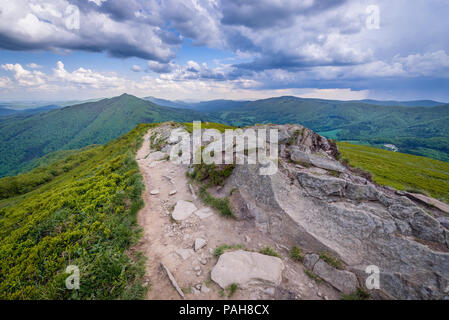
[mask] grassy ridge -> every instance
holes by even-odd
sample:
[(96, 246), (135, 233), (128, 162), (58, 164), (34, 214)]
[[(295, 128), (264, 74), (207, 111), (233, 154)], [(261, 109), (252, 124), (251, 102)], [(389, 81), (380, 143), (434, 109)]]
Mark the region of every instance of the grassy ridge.
[[(209, 122), (202, 122), (201, 124), (201, 128), (204, 129), (215, 129), (222, 133), (223, 133), (228, 129), (235, 129), (235, 127), (226, 125), (224, 124)], [(183, 123), (183, 125), (189, 133), (192, 133), (193, 131), (193, 123), (185, 122), (187, 123)]]
[(43, 113), (19, 117), (14, 117), (0, 122), (0, 177), (22, 173), (34, 168), (36, 164), (34, 160), (55, 151), (77, 149), (94, 144), (104, 144), (125, 134), (133, 129), (140, 123), (157, 123), (171, 120), (180, 121), (204, 120), (206, 115), (198, 114), (191, 110), (176, 109), (158, 106), (150, 102), (126, 94), (118, 97), (67, 107)]
[[(134, 155), (141, 143), (143, 135), (151, 125), (140, 125), (128, 134), (103, 146), (99, 146), (82, 150), (78, 154), (53, 163), (47, 167), (41, 167), (18, 177), (19, 183), (14, 183), (14, 178), (0, 179), (0, 187), (4, 199), (0, 201), (0, 299), (100, 299), (141, 298), (145, 290), (140, 283), (144, 272), (143, 257), (129, 250), (138, 239), (140, 234), (135, 215), (142, 205), (141, 193), (143, 186)], [(66, 290), (65, 285), (66, 276), (65, 269), (69, 265), (77, 265), (80, 270), (80, 290)], [(18, 185), (25, 189), (19, 190), (13, 188)]]
[(423, 157), (394, 152), (366, 146), (355, 145), (347, 143), (337, 143), (340, 151), (344, 159), (347, 159), (352, 166), (361, 168), (372, 173), (374, 181), (379, 184), (393, 187), (400, 190), (419, 191), (449, 203), (449, 163)]

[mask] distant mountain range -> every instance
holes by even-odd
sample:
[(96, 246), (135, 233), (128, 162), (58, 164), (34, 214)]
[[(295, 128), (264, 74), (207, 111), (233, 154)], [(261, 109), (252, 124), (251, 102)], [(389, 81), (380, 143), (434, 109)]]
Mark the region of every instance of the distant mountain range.
[(173, 101), (162, 99), (157, 98), (149, 96), (149, 97), (142, 98), (145, 100), (150, 101), (158, 105), (163, 106), (175, 108), (189, 109), (191, 108), (187, 102), (179, 101)]
[(0, 108), (5, 108), (14, 110), (18, 111), (35, 109), (48, 106), (57, 106), (62, 107), (69, 106), (82, 103), (93, 102), (101, 100), (102, 99), (90, 99), (88, 100), (69, 100), (49, 101), (51, 100), (45, 101), (46, 100), (40, 101), (0, 101)]
[(447, 103), (439, 102), (431, 100), (427, 100), (405, 101), (382, 101), (367, 99), (363, 100), (353, 102), (360, 102), (377, 105), (388, 106), (396, 106), (417, 107), (432, 107), (444, 105), (449, 104)]
[(16, 109), (4, 108), (0, 107), (0, 121), (2, 121), (1, 117), (6, 116), (25, 116), (38, 113), (45, 112), (61, 108), (61, 106), (57, 105), (46, 105), (46, 106), (24, 109)]
[[(218, 100), (195, 103), (176, 102), (150, 97), (142, 99), (126, 94), (114, 98), (74, 105), (45, 112), (16, 115), (0, 116), (0, 176), (16, 174), (31, 167), (37, 159), (51, 152), (80, 148), (92, 144), (103, 144), (128, 132), (140, 123), (151, 123), (173, 120), (179, 122), (190, 122), (194, 120), (217, 122), (240, 127), (260, 123), (299, 123), (329, 138), (381, 147), (385, 144), (394, 144), (401, 152), (430, 157), (440, 160), (449, 161), (449, 105), (431, 106), (432, 102), (428, 101), (426, 106), (384, 106), (380, 101), (376, 104), (359, 101), (340, 101), (291, 97), (282, 97), (251, 101)], [(400, 102), (404, 104), (415, 102)]]
[(14, 114), (18, 111), (12, 109), (4, 108), (0, 107), (0, 116), (5, 116), (13, 114)]
[(22, 117), (10, 117), (0, 122), (0, 176), (17, 174), (33, 160), (51, 152), (62, 150), (76, 149), (92, 144), (103, 144), (128, 132), (134, 128), (140, 123), (150, 123), (174, 120), (180, 122), (198, 120), (206, 120), (206, 115), (187, 110), (163, 107), (130, 95), (125, 94), (118, 97), (66, 107), (47, 112), (32, 114)]
[[(245, 104), (254, 101), (246, 100), (221, 100), (223, 99), (198, 102), (186, 102), (178, 100), (174, 101), (152, 97), (146, 97), (143, 99), (150, 101), (159, 105), (177, 108), (189, 108), (201, 111), (222, 111), (233, 108), (237, 108)], [(285, 96), (279, 98), (294, 98), (307, 101), (311, 101), (327, 103), (363, 103), (375, 105), (386, 106), (422, 107), (432, 107), (446, 105), (447, 103), (430, 100), (400, 101), (385, 101), (368, 99), (362, 100), (354, 100), (344, 101), (307, 98), (289, 97)]]

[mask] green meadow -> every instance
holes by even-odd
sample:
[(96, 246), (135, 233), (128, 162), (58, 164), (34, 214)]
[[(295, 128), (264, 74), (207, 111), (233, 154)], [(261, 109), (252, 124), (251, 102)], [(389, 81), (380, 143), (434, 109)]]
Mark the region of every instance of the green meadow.
[(397, 189), (423, 193), (431, 196), (435, 198), (449, 203), (449, 163), (436, 160), (424, 157), (389, 151), (371, 147), (340, 142), (336, 142), (338, 146), (343, 158), (349, 161), (350, 165), (360, 168), (371, 173), (375, 182), (379, 184), (393, 187)]

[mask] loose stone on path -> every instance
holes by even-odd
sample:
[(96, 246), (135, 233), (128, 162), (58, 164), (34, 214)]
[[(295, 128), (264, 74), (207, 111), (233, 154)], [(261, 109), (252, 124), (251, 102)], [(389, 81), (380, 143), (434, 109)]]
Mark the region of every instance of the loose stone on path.
[(172, 214), (173, 219), (177, 221), (181, 221), (187, 219), (191, 214), (197, 210), (197, 207), (191, 202), (183, 200), (179, 200), (176, 204), (174, 210)]
[(177, 255), (178, 255), (184, 260), (188, 259), (190, 256), (194, 254), (194, 251), (191, 249), (179, 249), (175, 251)]
[(162, 263), (161, 262), (161, 266), (163, 270), (164, 270), (168, 277), (171, 283), (181, 297), (184, 298), (184, 294), (179, 286), (176, 281), (174, 277), (166, 266)]
[(195, 241), (194, 246), (195, 251), (197, 251), (204, 247), (205, 245), (206, 247), (207, 242), (206, 240), (201, 238), (197, 238)]
[(209, 217), (213, 215), (213, 213), (212, 209), (208, 208), (202, 208), (204, 209), (200, 209), (196, 211), (195, 210), (195, 215), (199, 217), (200, 219), (204, 219)]

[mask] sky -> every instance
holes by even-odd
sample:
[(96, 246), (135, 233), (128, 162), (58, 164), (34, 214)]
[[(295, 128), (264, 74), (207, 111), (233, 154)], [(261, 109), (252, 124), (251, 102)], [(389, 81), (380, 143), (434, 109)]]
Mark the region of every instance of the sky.
[(81, 100), (116, 96), (125, 92), (141, 97), (152, 96), (171, 100), (254, 99), (288, 95), (310, 98), (353, 100), (369, 98), (383, 100), (409, 100), (428, 99), (449, 102), (449, 0), (369, 0), (93, 0), (0, 0), (0, 100)]

